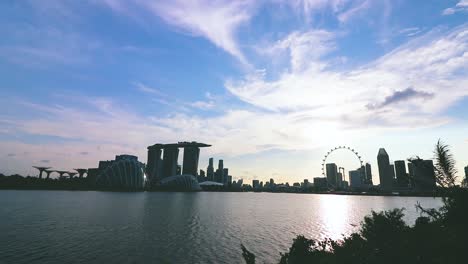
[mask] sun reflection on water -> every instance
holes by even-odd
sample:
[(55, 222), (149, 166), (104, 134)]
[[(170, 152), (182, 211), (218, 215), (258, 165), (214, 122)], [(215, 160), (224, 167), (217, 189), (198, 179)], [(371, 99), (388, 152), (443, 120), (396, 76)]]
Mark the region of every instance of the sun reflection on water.
[(321, 231), (321, 238), (323, 239), (327, 238), (338, 239), (343, 237), (343, 236), (349, 228), (350, 223), (349, 220), (349, 201), (347, 196), (341, 195), (326, 195), (322, 196), (318, 196), (319, 202), (319, 210), (318, 214), (321, 219), (320, 220), (323, 224), (323, 228)]

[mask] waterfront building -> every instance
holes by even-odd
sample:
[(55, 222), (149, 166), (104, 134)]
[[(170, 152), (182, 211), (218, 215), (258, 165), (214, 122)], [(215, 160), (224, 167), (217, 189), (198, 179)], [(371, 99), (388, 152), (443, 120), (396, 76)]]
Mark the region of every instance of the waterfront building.
[(389, 157), (385, 149), (380, 147), (377, 157), (378, 164), (379, 170), (380, 185), (380, 189), (384, 191), (391, 191), (393, 187), (393, 177), (394, 173), (392, 173), (392, 168), (390, 165)]
[(394, 162), (395, 166), (395, 171), (397, 182), (397, 186), (401, 188), (405, 188), (409, 187), (409, 179), (408, 175), (406, 171), (406, 165), (404, 160), (398, 160)]
[(337, 165), (334, 163), (330, 163), (326, 164), (326, 176), (328, 185), (329, 185), (333, 188), (338, 188), (337, 183), (338, 185), (338, 176)]
[(364, 184), (369, 185), (373, 185), (372, 174), (371, 166), (370, 163), (366, 163), (365, 166), (365, 180)]
[[(148, 159), (146, 169), (146, 173), (151, 187), (157, 186), (163, 178), (184, 174), (191, 175), (197, 178), (199, 154), (201, 147), (208, 147), (211, 145), (195, 142), (187, 142), (182, 142), (167, 144), (155, 144), (148, 147)], [(184, 150), (183, 162), (182, 166), (177, 163), (178, 160), (179, 148), (183, 148)]]
[(215, 181), (214, 173), (213, 158), (209, 158), (209, 164), (207, 168), (207, 175), (208, 181)]
[(343, 174), (340, 172), (338, 172), (337, 175), (337, 188), (344, 188), (343, 183)]
[(224, 168), (223, 171), (223, 179), (222, 183), (226, 185), (228, 184), (229, 169), (228, 168)]
[(426, 160), (418, 159), (411, 162), (413, 165), (414, 181), (414, 189), (417, 191), (431, 191), (435, 190), (436, 186), (435, 172), (432, 160)]
[(362, 170), (352, 170), (354, 171), (349, 171), (349, 175), (350, 185), (351, 188), (361, 188), (362, 183), (361, 174)]
[(254, 189), (258, 189), (260, 187), (259, 180), (252, 180), (252, 186)]
[(126, 155), (118, 155), (115, 159), (110, 161), (100, 162), (99, 174), (97, 175), (96, 182), (96, 186), (99, 188), (109, 189), (128, 190), (143, 190), (145, 182), (144, 179), (144, 165), (140, 162), (136, 156)]
[(163, 178), (160, 183), (160, 188), (163, 189), (179, 191), (201, 191), (201, 188), (195, 176), (187, 174), (183, 174), (181, 175), (177, 175)]
[(327, 183), (327, 178), (323, 177), (314, 177), (313, 180), (314, 187), (320, 189), (326, 189), (328, 184)]

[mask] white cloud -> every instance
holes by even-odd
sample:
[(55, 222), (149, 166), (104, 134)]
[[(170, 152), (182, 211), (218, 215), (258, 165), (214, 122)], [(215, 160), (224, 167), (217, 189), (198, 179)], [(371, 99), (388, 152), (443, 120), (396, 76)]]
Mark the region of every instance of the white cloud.
[(261, 49), (256, 49), (270, 56), (277, 56), (279, 52), (287, 51), (289, 52), (290, 62), (292, 71), (299, 71), (305, 67), (308, 68), (312, 67), (321, 68), (325, 65), (319, 61), (320, 58), (330, 52), (335, 48), (335, 44), (333, 40), (335, 38), (335, 34), (324, 30), (312, 30), (302, 33), (297, 31), (290, 34), (285, 38), (276, 42), (275, 44), (270, 47)]
[(161, 18), (168, 24), (173, 26), (195, 36), (200, 36), (205, 38), (235, 57), (244, 64), (248, 64), (246, 59), (237, 42), (236, 34), (239, 27), (249, 22), (255, 7), (254, 2), (246, 0), (234, 1), (210, 1), (206, 0), (190, 1), (179, 0), (169, 1), (144, 1), (138, 0), (130, 1), (106, 0), (105, 3), (114, 10), (129, 15), (136, 16), (128, 10), (141, 9), (145, 12)]
[(468, 12), (468, 0), (461, 0), (453, 7), (447, 8), (443, 10), (442, 15), (452, 15), (459, 12)]
[[(403, 126), (411, 127), (445, 123), (449, 120), (439, 113), (464, 96), (468, 96), (468, 79), (464, 73), (468, 67), (468, 25), (464, 25), (445, 35), (436, 32), (430, 33), (416, 39), (373, 62), (352, 71), (335, 71), (325, 68), (317, 68), (312, 64), (301, 71), (283, 71), (276, 80), (266, 80), (264, 70), (246, 76), (243, 80), (226, 82), (227, 89), (240, 99), (257, 107), (277, 112), (297, 113), (308, 115), (310, 119), (335, 121), (342, 125), (376, 125), (384, 127)], [(425, 96), (424, 101), (419, 97), (414, 97), (403, 103), (390, 104), (378, 110), (370, 110), (365, 106), (380, 103), (396, 92), (404, 90), (412, 86), (417, 92), (433, 94), (431, 98)], [(328, 63), (322, 59), (315, 63)], [(295, 65), (293, 59), (290, 65)], [(290, 37), (286, 37), (281, 43)]]

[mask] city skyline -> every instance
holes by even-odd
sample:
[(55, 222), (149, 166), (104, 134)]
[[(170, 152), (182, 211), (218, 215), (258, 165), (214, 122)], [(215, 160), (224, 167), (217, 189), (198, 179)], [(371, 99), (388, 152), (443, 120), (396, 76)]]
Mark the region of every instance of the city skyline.
[[(292, 183), (321, 176), (321, 160), (329, 148), (345, 144), (354, 147), (373, 168), (374, 185), (380, 184), (376, 157), (379, 147), (387, 150), (391, 162), (417, 156), (431, 160), (434, 143), (440, 138), (452, 147), (461, 179), (468, 160), (468, 87), (468, 59), (468, 26), (466, 19), (468, 4), (465, 0), (403, 3), (391, 1), (342, 0), (332, 1), (196, 1), (149, 2), (108, 0), (104, 1), (41, 1), (0, 3), (0, 69), (3, 74), (0, 84), (1, 101), (4, 110), (0, 115), (0, 173), (37, 175), (31, 166), (50, 167), (59, 170), (94, 167), (97, 161), (110, 159), (121, 152), (137, 156), (143, 161), (147, 160), (146, 147), (155, 142), (169, 143), (187, 139), (210, 143), (214, 146), (201, 153), (199, 168), (207, 169), (209, 157), (225, 160), (234, 179), (288, 182)], [(353, 160), (343, 166), (349, 171), (357, 169)]]

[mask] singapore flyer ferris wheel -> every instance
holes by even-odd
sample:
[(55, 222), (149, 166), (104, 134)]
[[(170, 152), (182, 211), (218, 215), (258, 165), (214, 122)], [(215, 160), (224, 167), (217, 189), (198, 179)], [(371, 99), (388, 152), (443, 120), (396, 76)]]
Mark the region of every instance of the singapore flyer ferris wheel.
[(352, 148), (348, 146), (339, 146), (329, 150), (324, 157), (322, 161), (322, 175), (326, 177), (326, 168), (327, 158), (334, 152), (339, 150), (343, 150), (347, 151), (352, 152), (359, 162), (361, 167), (363, 166), (363, 162), (360, 155), (357, 151)]

